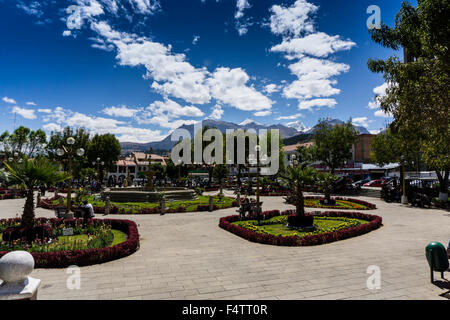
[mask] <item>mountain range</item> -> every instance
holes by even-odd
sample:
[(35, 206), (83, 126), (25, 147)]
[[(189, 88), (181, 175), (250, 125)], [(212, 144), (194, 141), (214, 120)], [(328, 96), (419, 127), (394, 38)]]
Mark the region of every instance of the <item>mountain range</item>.
[[(286, 139), (305, 134), (312, 135), (314, 131), (314, 128), (309, 129), (304, 124), (299, 121), (292, 122), (285, 125), (280, 124), (272, 125), (263, 125), (250, 120), (245, 121), (240, 124), (236, 124), (231, 122), (221, 121), (209, 119), (205, 119), (202, 123), (202, 126), (214, 127), (224, 133), (229, 129), (237, 130), (240, 129), (247, 130), (252, 129), (257, 132), (262, 129), (270, 130), (273, 129), (278, 129), (283, 140)], [(121, 142), (122, 153), (125, 154), (135, 151), (142, 151), (147, 152), (151, 147), (155, 152), (160, 151), (166, 151), (171, 150), (175, 142), (171, 141), (171, 137), (170, 135), (161, 141), (157, 142), (143, 143)], [(179, 128), (188, 130), (193, 137), (194, 135), (194, 124), (189, 125), (184, 125)], [(327, 119), (326, 121), (330, 124), (335, 125), (339, 125), (344, 123), (343, 121), (336, 119)], [(357, 131), (361, 134), (370, 134), (366, 128), (358, 126), (354, 126)]]

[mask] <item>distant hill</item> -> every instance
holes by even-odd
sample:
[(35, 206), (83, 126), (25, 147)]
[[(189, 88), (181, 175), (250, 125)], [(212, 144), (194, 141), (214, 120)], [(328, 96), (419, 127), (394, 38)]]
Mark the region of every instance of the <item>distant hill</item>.
[[(207, 119), (202, 122), (203, 127), (207, 126), (216, 128), (222, 132), (225, 133), (227, 129), (232, 129), (236, 130), (240, 129), (247, 130), (252, 129), (258, 132), (259, 130), (264, 129), (269, 130), (274, 129), (278, 129), (282, 138), (289, 138), (298, 135), (299, 131), (294, 128), (291, 128), (280, 124), (267, 126), (251, 121), (247, 121), (241, 124), (237, 124), (230, 122)], [(165, 151), (171, 150), (175, 142), (171, 141), (171, 135), (159, 142), (141, 143), (121, 142), (122, 154), (126, 154), (135, 151), (143, 151), (147, 152), (151, 147), (155, 150), (159, 150), (161, 154)], [(178, 129), (187, 129), (193, 137), (194, 135), (194, 125), (183, 125)]]
[(299, 143), (304, 143), (309, 142), (313, 140), (313, 134), (307, 134), (303, 133), (296, 136), (284, 139), (283, 138), (283, 143), (285, 146), (298, 144)]
[[(300, 143), (304, 143), (312, 141), (314, 136), (314, 131), (317, 125), (316, 126), (308, 130), (307, 130), (300, 134), (295, 136), (283, 139), (283, 143), (285, 146), (290, 145), (292, 145)], [(364, 127), (352, 125), (359, 134), (370, 134), (370, 132)], [(337, 119), (327, 119), (326, 122), (332, 125), (341, 125), (345, 122)]]
[[(225, 133), (227, 129), (232, 129), (236, 130), (241, 129), (246, 130), (253, 129), (257, 132), (262, 129), (278, 129), (285, 145), (289, 145), (307, 142), (312, 140), (315, 127), (304, 131), (307, 128), (301, 123), (296, 122), (285, 125), (279, 124), (269, 126), (260, 124), (253, 121), (247, 120), (239, 124), (231, 123), (233, 122), (220, 121), (209, 119), (207, 119), (202, 122), (203, 127), (207, 126), (216, 128), (222, 132)], [(134, 151), (139, 151), (148, 152), (151, 146), (156, 154), (162, 155), (171, 150), (175, 142), (171, 141), (171, 135), (158, 142), (143, 143), (121, 142), (122, 154), (128, 154)], [(340, 125), (344, 124), (344, 121), (337, 119), (329, 119), (325, 121), (332, 125)], [(194, 135), (194, 125), (183, 125), (178, 129), (187, 129), (193, 137)], [(366, 128), (359, 126), (353, 126), (359, 134), (370, 134)]]

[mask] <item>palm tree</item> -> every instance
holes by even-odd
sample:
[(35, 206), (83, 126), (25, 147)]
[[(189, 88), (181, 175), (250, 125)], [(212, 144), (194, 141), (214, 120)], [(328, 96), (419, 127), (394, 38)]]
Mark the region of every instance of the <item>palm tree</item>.
[(317, 171), (316, 169), (309, 167), (295, 166), (291, 166), (286, 169), (285, 173), (280, 176), (281, 179), (287, 183), (292, 191), (294, 192), (296, 201), (296, 212), (297, 216), (305, 216), (304, 203), (303, 191), (305, 186), (313, 184), (316, 181)]
[(27, 195), (22, 218), (22, 227), (31, 228), (34, 226), (34, 188), (42, 184), (49, 186), (68, 179), (69, 177), (64, 173), (60, 173), (58, 164), (55, 163), (43, 158), (38, 158), (36, 159), (26, 160), (20, 163), (9, 164), (5, 162), (4, 163), (10, 175), (10, 182), (16, 184), (24, 186), (27, 190)]
[(325, 198), (325, 203), (330, 203), (331, 197), (331, 188), (336, 181), (339, 180), (337, 176), (330, 173), (319, 173), (317, 179), (318, 177), (318, 182), (324, 194)]

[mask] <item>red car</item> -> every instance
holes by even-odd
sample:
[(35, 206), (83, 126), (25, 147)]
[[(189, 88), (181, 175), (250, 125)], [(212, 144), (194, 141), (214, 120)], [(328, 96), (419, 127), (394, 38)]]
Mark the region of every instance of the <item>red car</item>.
[(381, 179), (377, 179), (379, 180), (373, 180), (363, 185), (366, 187), (382, 187), (382, 186), (385, 181), (386, 180)]

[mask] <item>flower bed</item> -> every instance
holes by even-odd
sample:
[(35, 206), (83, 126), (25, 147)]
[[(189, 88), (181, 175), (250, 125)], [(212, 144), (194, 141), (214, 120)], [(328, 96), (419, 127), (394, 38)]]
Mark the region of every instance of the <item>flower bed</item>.
[[(129, 215), (134, 214), (160, 214), (161, 210), (159, 206), (155, 207), (133, 208), (120, 207), (116, 205), (112, 204), (110, 210), (110, 214), (125, 214)], [(57, 198), (53, 197), (48, 199), (42, 199), (40, 203), (41, 207), (45, 209), (53, 209), (58, 206), (53, 202), (62, 196), (58, 196)], [(180, 205), (174, 208), (170, 208), (166, 207), (165, 212), (166, 214), (175, 213), (181, 213), (188, 212), (186, 205)], [(237, 201), (233, 201), (229, 204), (224, 203), (220, 206), (216, 204), (213, 204), (213, 211), (230, 208), (233, 207), (237, 207)], [(209, 211), (209, 204), (197, 204), (194, 210), (188, 210), (194, 212)], [(95, 213), (100, 214), (105, 214), (105, 206), (96, 206), (94, 203), (93, 207)]]
[[(259, 233), (254, 229), (243, 227), (232, 223), (239, 221), (239, 216), (237, 215), (220, 218), (219, 227), (228, 231), (249, 241), (264, 244), (283, 246), (307, 246), (320, 245), (350, 238), (362, 235), (379, 228), (382, 226), (382, 218), (378, 216), (365, 214), (356, 212), (323, 212), (315, 215), (315, 217), (343, 217), (353, 219), (358, 219), (368, 221), (368, 223), (362, 224), (347, 228), (320, 234), (307, 235), (302, 237), (296, 236), (281, 236), (269, 234)], [(261, 215), (268, 219), (280, 216), (288, 216), (294, 213), (293, 209), (283, 212), (275, 211), (265, 212)], [(256, 216), (251, 216), (247, 219), (253, 220)]]
[[(30, 252), (34, 258), (36, 268), (65, 268), (71, 265), (84, 266), (98, 264), (118, 259), (130, 255), (139, 249), (139, 235), (137, 227), (134, 221), (114, 219), (92, 219), (89, 224), (105, 224), (110, 225), (112, 229), (121, 231), (127, 235), (127, 239), (125, 241), (113, 246), (100, 248), (79, 250), (72, 250), (45, 252)], [(61, 225), (74, 228), (80, 223), (80, 219), (67, 219), (63, 221), (60, 219), (54, 219), (38, 218), (35, 224), (45, 224), (49, 222), (53, 225)], [(8, 219), (1, 221), (3, 226), (11, 226), (20, 222), (20, 219)], [(7, 251), (0, 251), (0, 257), (9, 252)]]
[[(304, 196), (305, 203), (305, 207), (314, 208), (338, 209), (347, 210), (372, 210), (376, 209), (376, 205), (365, 201), (351, 198), (338, 197), (334, 197), (331, 199), (337, 201), (336, 205), (324, 205), (319, 202), (324, 200), (324, 197), (315, 196)], [(295, 201), (291, 204), (295, 205)]]

